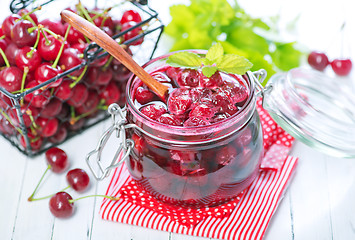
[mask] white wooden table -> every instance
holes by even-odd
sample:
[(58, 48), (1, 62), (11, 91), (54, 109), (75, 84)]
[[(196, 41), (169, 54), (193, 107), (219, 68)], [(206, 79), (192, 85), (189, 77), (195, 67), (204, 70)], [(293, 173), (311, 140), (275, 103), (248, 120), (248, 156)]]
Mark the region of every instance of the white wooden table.
[[(68, 219), (56, 219), (50, 213), (47, 200), (29, 203), (27, 199), (33, 190), (46, 166), (43, 154), (34, 158), (28, 158), (7, 142), (4, 138), (0, 137), (0, 159), (1, 163), (0, 172), (0, 239), (29, 240), (56, 239), (77, 239), (109, 240), (113, 239), (126, 240), (196, 240), (201, 238), (159, 231), (102, 220), (98, 213), (102, 198), (89, 198), (75, 203), (76, 207), (74, 216)], [(296, 141), (291, 154), (299, 157), (299, 162), (294, 176), (266, 232), (265, 239), (270, 240), (280, 239), (284, 240), (291, 239), (307, 240), (311, 239), (334, 240), (355, 239), (355, 159), (340, 159), (324, 155)], [(71, 162), (71, 168), (79, 167), (89, 171), (84, 160), (85, 155), (94, 148), (101, 134), (109, 125), (111, 121), (105, 121), (88, 130), (84, 133), (60, 145), (68, 154)], [(50, 172), (45, 179), (39, 190), (39, 195), (43, 196), (58, 191), (66, 186), (65, 174), (57, 175)], [(90, 190), (86, 194), (105, 193), (109, 179), (99, 183), (95, 182), (92, 177)], [(167, 6), (172, 3), (164, 3), (152, 0), (152, 6), (161, 12), (161, 17), (168, 20)], [(1, 0), (0, 20), (9, 12), (6, 8), (8, 0)], [(116, 149), (115, 143), (110, 143), (107, 152), (112, 154)], [(342, 80), (351, 87), (355, 85), (348, 80)], [(71, 191), (73, 198), (83, 196)], [(164, 47), (160, 46), (158, 53), (164, 51)], [(250, 1), (248, 6), (255, 4), (255, 1)], [(326, 6), (322, 0), (317, 2)], [(270, 11), (275, 10), (275, 4)], [(333, 7), (333, 12), (338, 8)], [(321, 11), (327, 11), (326, 7)]]

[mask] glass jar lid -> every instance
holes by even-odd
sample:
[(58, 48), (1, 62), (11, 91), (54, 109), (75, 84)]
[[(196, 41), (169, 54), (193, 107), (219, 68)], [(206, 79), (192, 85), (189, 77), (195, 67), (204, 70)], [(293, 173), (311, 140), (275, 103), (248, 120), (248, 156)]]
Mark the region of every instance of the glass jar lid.
[(325, 153), (339, 157), (355, 157), (355, 94), (345, 85), (339, 82), (339, 79), (332, 78), (321, 72), (310, 69), (302, 68), (297, 68), (285, 73), (273, 75), (263, 90), (263, 106), (269, 113), (274, 120), (285, 130), (297, 139), (310, 146), (318, 149)]

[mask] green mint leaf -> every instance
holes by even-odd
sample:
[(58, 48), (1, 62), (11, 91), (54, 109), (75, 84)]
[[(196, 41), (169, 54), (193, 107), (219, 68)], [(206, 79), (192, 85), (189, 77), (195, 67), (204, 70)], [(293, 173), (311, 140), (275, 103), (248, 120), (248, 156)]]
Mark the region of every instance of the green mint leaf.
[(220, 60), (217, 64), (218, 70), (228, 73), (237, 74), (242, 75), (243, 74), (250, 69), (253, 65), (250, 61), (245, 58), (241, 56), (234, 54), (225, 54)]
[(202, 69), (202, 73), (207, 77), (209, 78), (210, 77), (218, 70), (216, 66), (204, 66)]
[(223, 56), (224, 51), (222, 46), (221, 43), (216, 43), (218, 44), (214, 44), (208, 51), (206, 55), (206, 60), (207, 58), (210, 62), (215, 63)]
[(182, 67), (194, 69), (198, 69), (202, 64), (202, 60), (198, 54), (190, 52), (179, 52), (169, 56), (169, 58), (167, 60), (167, 64), (174, 67)]

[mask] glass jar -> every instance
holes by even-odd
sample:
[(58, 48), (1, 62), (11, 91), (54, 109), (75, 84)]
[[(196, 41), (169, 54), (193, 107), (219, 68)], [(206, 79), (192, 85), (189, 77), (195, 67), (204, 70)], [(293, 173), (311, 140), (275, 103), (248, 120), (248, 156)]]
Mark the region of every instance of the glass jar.
[[(140, 112), (135, 106), (132, 94), (141, 83), (139, 79), (134, 77), (130, 79), (127, 85), (127, 117), (128, 124), (133, 124), (138, 127), (127, 129), (127, 137), (133, 140), (135, 144), (126, 163), (131, 176), (142, 187), (157, 199), (176, 205), (187, 205), (196, 207), (217, 205), (229, 200), (248, 187), (256, 176), (263, 153), (263, 141), (260, 120), (256, 110), (256, 102), (254, 84), (246, 75), (244, 77), (229, 75), (229, 77), (238, 78), (240, 83), (246, 87), (249, 97), (243, 107), (234, 115), (222, 121), (207, 126), (191, 127), (169, 126), (150, 119)], [(145, 71), (152, 72), (165, 66), (169, 54), (151, 61), (145, 65)]]

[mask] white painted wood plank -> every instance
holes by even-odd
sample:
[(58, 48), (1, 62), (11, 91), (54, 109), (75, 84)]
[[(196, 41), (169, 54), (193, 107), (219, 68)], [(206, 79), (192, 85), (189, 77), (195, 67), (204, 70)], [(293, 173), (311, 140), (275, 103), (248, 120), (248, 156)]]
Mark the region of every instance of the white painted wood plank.
[(333, 232), (333, 239), (355, 239), (355, 169), (355, 159), (340, 159), (327, 157), (326, 162), (327, 172), (329, 181), (328, 181), (330, 208), (331, 220)]
[(0, 239), (11, 239), (14, 230), (15, 231), (14, 226), (16, 226), (16, 219), (18, 212), (18, 205), (21, 197), (21, 189), (23, 184), (23, 176), (26, 170), (28, 160), (26, 156), (21, 153), (6, 140), (1, 136), (0, 137), (1, 164), (0, 171), (1, 196), (0, 199)]
[(321, 239), (323, 240), (332, 239), (332, 235), (331, 216), (329, 211), (328, 186), (328, 182), (325, 163), (325, 156), (308, 147), (298, 142), (295, 145), (294, 151), (299, 157), (298, 167), (289, 190), (290, 198), (290, 203), (293, 227), (294, 239), (299, 240), (316, 240)]

